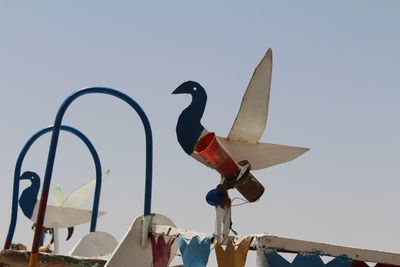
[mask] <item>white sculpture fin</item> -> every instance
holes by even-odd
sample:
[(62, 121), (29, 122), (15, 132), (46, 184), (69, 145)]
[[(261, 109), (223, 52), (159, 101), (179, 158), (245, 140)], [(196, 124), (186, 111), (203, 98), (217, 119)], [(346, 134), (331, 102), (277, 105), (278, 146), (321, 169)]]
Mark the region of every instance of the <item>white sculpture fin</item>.
[(104, 232), (91, 232), (83, 237), (75, 246), (71, 251), (69, 255), (73, 256), (88, 257), (104, 256), (109, 254), (111, 257), (111, 254), (115, 249), (118, 245), (117, 241), (111, 234)]
[[(143, 247), (141, 240), (143, 235), (143, 222), (145, 219), (144, 215), (136, 218), (134, 222), (113, 253), (111, 257), (106, 263), (105, 267), (149, 267), (153, 266), (152, 249), (150, 239), (147, 239)], [(162, 215), (156, 214), (152, 214), (151, 223), (154, 224), (164, 225), (176, 227), (174, 223), (168, 218)], [(170, 260), (171, 262), (176, 253), (179, 243), (176, 239), (171, 248)], [(147, 237), (148, 233), (146, 231), (145, 236)]]

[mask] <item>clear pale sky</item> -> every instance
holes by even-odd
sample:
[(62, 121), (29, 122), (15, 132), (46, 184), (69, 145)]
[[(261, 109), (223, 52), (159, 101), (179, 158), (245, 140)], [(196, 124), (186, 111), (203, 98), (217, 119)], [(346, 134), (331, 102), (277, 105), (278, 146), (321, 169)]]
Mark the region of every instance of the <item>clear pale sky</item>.
[[(268, 124), (262, 142), (309, 147), (311, 151), (291, 162), (253, 173), (267, 188), (260, 202), (233, 208), (233, 227), (242, 235), (267, 232), (279, 236), (400, 253), (399, 174), (400, 127), (398, 117), (400, 113), (400, 28), (400, 1), (203, 1), (197, 3), (185, 1), (4, 1), (0, 1), (0, 120), (2, 127), (0, 134), (0, 237), (4, 242), (9, 224), (13, 173), (16, 159), (25, 141), (36, 131), (53, 123), (57, 109), (65, 97), (80, 88), (94, 86), (112, 87), (127, 93), (141, 105), (149, 117), (154, 135), (154, 178), (152, 211), (169, 216), (179, 227), (201, 232), (212, 232), (214, 227), (214, 210), (204, 200), (205, 194), (219, 182), (219, 175), (214, 171), (206, 168), (187, 156), (178, 145), (175, 134), (176, 119), (190, 101), (190, 97), (170, 94), (182, 82), (190, 79), (200, 82), (207, 90), (208, 102), (202, 122), (210, 130), (226, 137), (239, 108), (242, 96), (255, 67), (269, 46), (273, 48), (274, 63)], [(85, 96), (75, 102), (67, 112), (64, 123), (78, 128), (90, 138), (98, 150), (104, 168), (112, 171), (103, 186), (100, 209), (109, 213), (98, 220), (98, 230), (111, 232), (119, 241), (135, 218), (143, 213), (144, 165), (144, 132), (138, 116), (123, 102), (103, 95)], [(67, 133), (62, 133), (57, 154), (52, 185), (60, 184), (67, 193), (94, 176), (94, 166), (89, 153), (79, 140)], [(34, 170), (43, 176), (50, 139), (48, 135), (33, 146), (23, 166), (23, 170)], [(31, 246), (33, 233), (30, 229), (31, 224), (20, 211), (15, 240)], [(87, 224), (77, 227), (73, 239), (61, 245), (66, 253), (89, 228)], [(251, 252), (247, 266), (254, 266), (255, 253)], [(216, 266), (212, 251), (209, 266)], [(66, 237), (66, 231), (61, 231), (61, 237)]]

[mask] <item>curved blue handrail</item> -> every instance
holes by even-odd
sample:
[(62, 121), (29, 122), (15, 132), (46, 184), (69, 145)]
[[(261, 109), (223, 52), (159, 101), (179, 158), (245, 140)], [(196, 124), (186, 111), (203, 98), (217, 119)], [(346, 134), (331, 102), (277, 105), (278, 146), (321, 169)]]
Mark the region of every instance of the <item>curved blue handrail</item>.
[[(152, 179), (152, 133), (149, 121), (145, 113), (140, 106), (131, 98), (127, 95), (115, 89), (102, 87), (92, 87), (83, 89), (76, 92), (71, 95), (63, 102), (58, 111), (55, 119), (49, 151), (42, 190), (34, 237), (32, 247), (30, 261), (30, 265), (34, 266), (38, 252), (39, 245), (47, 203), (48, 195), (52, 174), (56, 152), (60, 129), (63, 117), (70, 104), (77, 98), (86, 94), (100, 93), (114, 96), (124, 101), (132, 107), (138, 114), (142, 121), (144, 127), (146, 139), (146, 151), (145, 192), (144, 215), (147, 216), (151, 214), (151, 201)], [(98, 207), (98, 203), (93, 203), (93, 216), (97, 217)], [(96, 184), (96, 190), (95, 195), (100, 193), (97, 187), (101, 185)]]
[[(24, 160), (27, 153), (35, 141), (43, 135), (53, 130), (53, 126), (49, 126), (33, 134), (25, 144), (22, 149), (18, 157), (15, 168), (14, 175), (13, 195), (12, 202), (11, 220), (10, 223), (6, 241), (3, 249), (9, 249), (14, 235), (17, 221), (18, 209), (18, 205), (19, 189), (21, 172), (22, 164)], [(61, 125), (60, 129), (71, 133), (75, 135), (83, 141), (89, 150), (93, 158), (95, 164), (96, 174), (96, 184), (99, 183), (100, 184), (99, 189), (100, 191), (102, 179), (102, 169), (100, 160), (97, 152), (95, 148), (88, 138), (81, 132), (75, 128), (65, 125)], [(94, 217), (92, 213), (92, 219), (90, 227), (90, 231), (94, 232), (96, 227), (97, 217), (98, 216)], [(99, 203), (100, 194), (95, 195), (94, 202)]]

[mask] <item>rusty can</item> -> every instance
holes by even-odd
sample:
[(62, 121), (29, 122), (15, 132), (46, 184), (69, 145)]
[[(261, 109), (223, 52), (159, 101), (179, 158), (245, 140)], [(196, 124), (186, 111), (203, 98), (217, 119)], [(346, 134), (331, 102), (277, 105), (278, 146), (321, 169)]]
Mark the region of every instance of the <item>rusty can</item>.
[(238, 176), (236, 181), (235, 183), (235, 187), (249, 202), (253, 202), (259, 199), (263, 194), (265, 190), (264, 186), (253, 176), (250, 172), (251, 167), (249, 162), (247, 160), (243, 160), (238, 163), (241, 167), (242, 169)]

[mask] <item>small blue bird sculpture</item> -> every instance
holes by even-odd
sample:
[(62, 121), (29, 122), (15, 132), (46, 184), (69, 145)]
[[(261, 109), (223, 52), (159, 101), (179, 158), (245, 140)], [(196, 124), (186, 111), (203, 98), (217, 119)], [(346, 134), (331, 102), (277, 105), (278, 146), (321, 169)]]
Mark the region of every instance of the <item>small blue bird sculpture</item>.
[[(68, 234), (67, 241), (72, 235), (74, 226), (85, 223), (90, 222), (92, 213), (90, 210), (86, 210), (70, 207), (48, 205), (46, 208), (46, 212), (43, 226), (46, 232), (52, 234), (54, 228), (68, 228)], [(20, 176), (20, 180), (28, 180), (31, 182), (30, 186), (23, 190), (19, 199), (19, 205), (24, 215), (34, 222), (36, 222), (39, 208), (38, 194), (40, 189), (40, 177), (34, 172), (27, 171)], [(99, 216), (104, 215), (106, 212), (98, 212)]]

